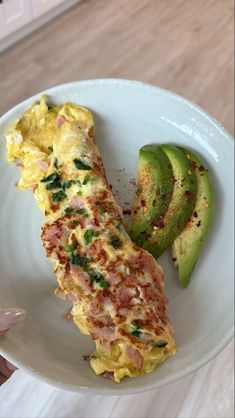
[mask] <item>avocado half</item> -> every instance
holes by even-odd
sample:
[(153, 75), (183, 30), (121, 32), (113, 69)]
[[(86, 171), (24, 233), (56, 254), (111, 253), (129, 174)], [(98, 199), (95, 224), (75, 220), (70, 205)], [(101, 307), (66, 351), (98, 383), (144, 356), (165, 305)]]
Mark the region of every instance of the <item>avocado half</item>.
[(173, 258), (174, 265), (178, 266), (179, 274), (179, 281), (181, 286), (185, 288), (189, 285), (190, 278), (202, 247), (208, 234), (212, 219), (214, 200), (214, 196), (212, 187), (208, 172), (199, 158), (195, 154), (188, 150), (181, 147), (178, 148), (186, 157), (191, 167), (191, 170), (195, 173), (197, 181), (197, 191), (196, 200), (192, 215), (189, 221), (182, 232), (175, 240), (172, 246)]
[(172, 167), (174, 184), (172, 196), (167, 210), (164, 214), (159, 216), (152, 224), (152, 233), (144, 243), (142, 247), (152, 254), (157, 259), (173, 242), (176, 238), (184, 229), (192, 213), (196, 200), (197, 186), (196, 175), (184, 153), (176, 147), (171, 145), (161, 145), (160, 148), (167, 156), (170, 161)]
[(152, 232), (151, 223), (161, 215), (165, 213), (169, 205), (173, 191), (173, 173), (171, 164), (165, 152), (157, 145), (153, 144), (154, 145), (146, 145), (141, 148), (139, 152), (138, 171), (138, 187), (133, 209), (133, 215), (128, 228), (128, 232), (133, 241), (142, 247), (148, 235)]

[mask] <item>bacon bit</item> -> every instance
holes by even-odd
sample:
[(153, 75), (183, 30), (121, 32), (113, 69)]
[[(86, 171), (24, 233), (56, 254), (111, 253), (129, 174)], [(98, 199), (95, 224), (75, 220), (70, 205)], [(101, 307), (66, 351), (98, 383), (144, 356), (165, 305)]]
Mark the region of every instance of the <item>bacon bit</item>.
[(72, 308), (68, 308), (70, 309), (67, 309), (63, 315), (63, 319), (68, 320), (66, 321), (70, 321), (72, 318), (72, 316), (71, 312)]
[(201, 223), (201, 221), (199, 221), (196, 226), (199, 227), (200, 227)]
[(90, 333), (93, 339), (100, 339), (98, 340), (107, 339), (108, 337), (109, 341), (115, 340), (116, 336), (115, 335), (115, 326), (104, 326), (102, 327), (98, 327), (89, 332)]
[(202, 165), (200, 165), (198, 169), (200, 172), (201, 172), (205, 171), (205, 167)]
[(66, 120), (62, 115), (58, 115), (56, 119), (56, 122), (55, 123), (57, 128), (59, 128), (63, 125)]
[(85, 208), (85, 204), (83, 199), (78, 196), (74, 196), (68, 203), (68, 206), (73, 208), (74, 209), (81, 209)]
[(153, 222), (152, 223), (153, 226), (156, 226), (161, 229), (165, 227), (164, 220), (164, 219), (163, 215), (160, 215), (158, 220)]
[(184, 194), (187, 196), (191, 196), (192, 193), (190, 192), (192, 191), (186, 190)]
[(195, 169), (197, 168), (197, 163), (196, 162), (192, 160), (191, 163), (192, 168)]
[(189, 169), (187, 172), (190, 177), (192, 174), (192, 173)]
[(206, 207), (204, 208), (209, 208), (210, 206), (210, 205), (207, 201), (204, 206)]
[(49, 165), (46, 161), (40, 160), (39, 160), (35, 163), (37, 163), (38, 167), (45, 171), (47, 171), (49, 167)]
[(123, 209), (123, 215), (131, 215), (132, 211), (129, 209)]
[(141, 206), (144, 207), (145, 207), (146, 203), (147, 202), (143, 199), (141, 199)]
[(139, 351), (134, 349), (133, 347), (129, 346), (126, 349), (126, 353), (132, 362), (134, 366), (136, 369), (140, 369), (142, 366), (142, 359), (140, 354)]
[(198, 217), (198, 213), (195, 211), (194, 210), (193, 215), (196, 219)]
[(90, 355), (84, 355), (82, 356), (85, 362), (86, 361), (90, 358)]
[(105, 372), (101, 374), (103, 378), (107, 378), (113, 380), (114, 378), (114, 372), (106, 371)]

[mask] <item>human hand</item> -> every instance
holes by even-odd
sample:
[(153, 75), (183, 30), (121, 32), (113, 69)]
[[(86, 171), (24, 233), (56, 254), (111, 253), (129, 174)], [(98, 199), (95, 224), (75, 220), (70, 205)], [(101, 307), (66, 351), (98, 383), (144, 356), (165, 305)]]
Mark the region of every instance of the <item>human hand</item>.
[[(13, 325), (20, 321), (25, 319), (26, 315), (26, 311), (22, 309), (18, 309), (12, 308), (10, 309), (0, 309), (0, 336), (5, 334)], [(5, 359), (0, 355), (0, 386), (4, 383), (5, 383), (8, 378), (10, 378), (13, 373), (17, 368), (12, 364)]]

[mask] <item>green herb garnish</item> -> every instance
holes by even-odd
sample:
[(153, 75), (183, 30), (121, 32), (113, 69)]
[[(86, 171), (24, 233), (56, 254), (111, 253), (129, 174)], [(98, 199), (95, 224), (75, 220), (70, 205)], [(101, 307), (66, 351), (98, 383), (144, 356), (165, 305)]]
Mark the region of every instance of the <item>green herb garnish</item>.
[(69, 252), (70, 252), (74, 251), (77, 246), (77, 242), (75, 241), (71, 242), (73, 243), (67, 245), (66, 247), (66, 251)]
[(58, 180), (56, 180), (52, 182), (47, 184), (46, 189), (48, 190), (52, 190), (57, 189), (62, 187), (61, 182)]
[(110, 238), (110, 244), (116, 249), (120, 248), (122, 246), (122, 242), (117, 236), (113, 235), (111, 235)]
[(67, 189), (71, 187), (72, 185), (76, 183), (76, 181), (74, 180), (67, 180), (63, 182), (63, 187), (64, 191), (67, 187)]
[(71, 259), (72, 264), (78, 265), (83, 268), (84, 271), (88, 271), (88, 265), (91, 260), (90, 258), (84, 256), (80, 256), (73, 253), (72, 252)]
[(100, 214), (104, 214), (106, 212), (105, 208), (101, 207), (100, 207), (98, 211), (99, 211)]
[(82, 194), (82, 191), (78, 191), (77, 194), (79, 196), (83, 195)]
[(106, 289), (110, 287), (110, 286), (109, 282), (106, 281), (103, 275), (99, 272), (94, 272), (90, 273), (90, 276), (93, 281), (97, 283), (98, 283), (101, 288)]
[(72, 207), (68, 207), (65, 209), (65, 213), (67, 214), (71, 214), (70, 213), (74, 212), (74, 209)]
[(62, 191), (58, 191), (60, 192), (52, 193), (51, 197), (53, 202), (59, 202), (65, 199), (66, 197), (67, 199), (67, 195)]
[(51, 154), (53, 151), (53, 146), (49, 146), (48, 149), (48, 150)]
[(75, 159), (73, 160), (75, 165), (77, 169), (82, 170), (91, 170), (91, 167), (83, 161), (79, 159)]
[(154, 348), (161, 348), (165, 347), (168, 343), (165, 341), (161, 341), (157, 342), (155, 345), (154, 343)]
[(55, 164), (53, 164), (56, 169), (59, 169), (59, 165), (58, 160), (59, 159), (55, 158), (54, 163)]
[(72, 220), (71, 220), (70, 224), (72, 228), (77, 226), (79, 224), (78, 220), (74, 219)]
[(41, 182), (52, 182), (56, 180), (59, 180), (60, 178), (59, 174), (55, 172), (51, 174), (46, 177), (45, 176), (42, 180), (41, 178)]
[(139, 338), (141, 335), (142, 334), (141, 331), (137, 330), (134, 330), (131, 334), (136, 337)]
[(117, 230), (121, 230), (121, 224), (119, 223), (115, 225), (115, 227)]
[(101, 205), (101, 202), (100, 201), (96, 201), (95, 204), (97, 206)]
[(48, 110), (51, 110), (55, 108), (57, 106), (55, 105), (47, 105)]
[(92, 240), (93, 237), (97, 237), (99, 234), (99, 232), (97, 231), (91, 230), (93, 229), (88, 229), (84, 234), (84, 236), (85, 244), (89, 244)]
[(90, 180), (90, 176), (88, 175), (87, 174), (84, 178), (83, 183), (82, 181), (82, 185), (86, 185)]

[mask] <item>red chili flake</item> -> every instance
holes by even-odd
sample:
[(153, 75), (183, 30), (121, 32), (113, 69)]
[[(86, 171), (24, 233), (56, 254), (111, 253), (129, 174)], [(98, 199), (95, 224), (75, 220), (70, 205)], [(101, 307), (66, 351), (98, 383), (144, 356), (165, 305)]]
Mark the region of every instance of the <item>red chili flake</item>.
[(191, 196), (192, 193), (190, 192), (192, 191), (186, 190), (184, 194), (187, 196)]
[(131, 215), (132, 211), (129, 209), (123, 209), (123, 215)]
[(141, 205), (143, 208), (146, 204), (146, 201), (143, 199), (141, 199)]
[(152, 203), (153, 207), (157, 206), (156, 205), (156, 199), (154, 199)]
[(201, 222), (200, 220), (197, 224), (197, 227), (200, 227), (201, 223)]
[(197, 168), (197, 166), (196, 162), (192, 160), (191, 163), (192, 168), (195, 169)]
[(165, 225), (164, 226), (163, 215), (160, 215), (159, 219), (157, 221), (153, 221), (152, 224), (153, 226), (157, 226), (158, 228), (163, 229)]
[(200, 165), (198, 169), (200, 170), (198, 171), (202, 171), (200, 172), (205, 171), (205, 169), (203, 165)]
[(109, 186), (112, 191), (112, 189), (113, 187), (111, 183)]
[(86, 361), (88, 360), (90, 356), (88, 355), (84, 355), (82, 356), (85, 362)]
[(196, 219), (198, 217), (198, 213), (195, 211), (194, 210), (193, 215)]

